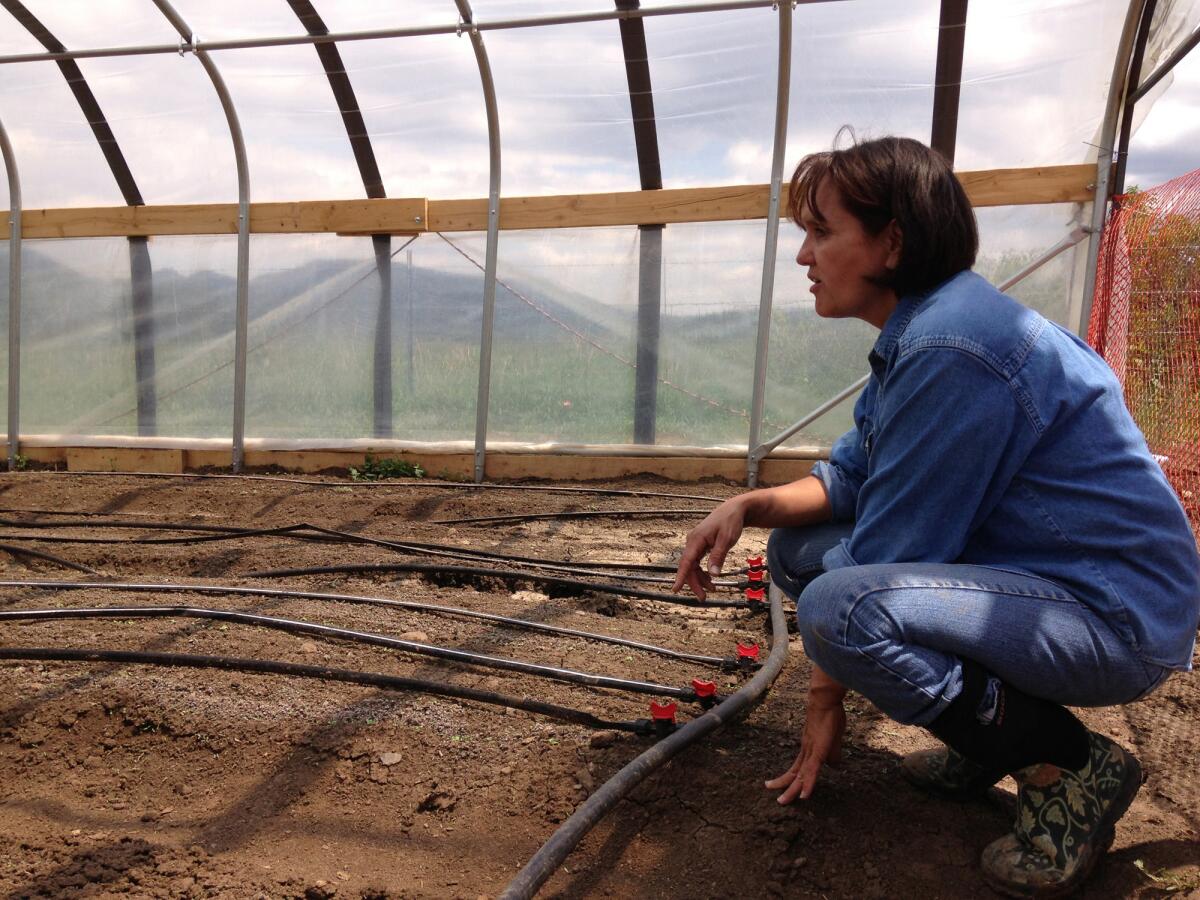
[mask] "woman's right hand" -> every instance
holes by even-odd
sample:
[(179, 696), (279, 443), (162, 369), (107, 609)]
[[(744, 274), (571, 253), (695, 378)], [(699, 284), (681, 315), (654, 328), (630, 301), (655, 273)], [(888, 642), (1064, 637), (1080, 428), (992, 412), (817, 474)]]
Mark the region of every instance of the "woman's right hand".
[[(685, 583), (700, 600), (705, 599), (707, 591), (714, 588), (713, 577), (718, 576), (729, 551), (737, 542), (745, 526), (745, 504), (743, 495), (723, 502), (688, 534), (683, 552), (678, 565), (676, 577), (672, 590), (678, 592)], [(702, 564), (706, 555), (708, 559), (707, 570)]]
[(810, 696), (801, 743), (801, 750), (789, 769), (781, 775), (764, 783), (768, 790), (784, 789), (776, 801), (783, 805), (789, 804), (797, 798), (806, 799), (811, 795), (817, 781), (821, 767), (825, 762), (836, 763), (841, 760), (841, 747), (846, 725), (846, 716), (841, 698), (834, 701), (818, 701)]

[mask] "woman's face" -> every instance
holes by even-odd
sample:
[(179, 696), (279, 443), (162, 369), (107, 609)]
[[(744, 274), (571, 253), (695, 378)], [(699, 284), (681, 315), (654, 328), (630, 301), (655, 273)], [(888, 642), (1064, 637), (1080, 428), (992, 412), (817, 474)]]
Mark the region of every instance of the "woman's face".
[(902, 241), (901, 231), (893, 220), (878, 236), (869, 234), (858, 219), (846, 209), (837, 189), (827, 177), (817, 186), (816, 203), (825, 218), (819, 222), (807, 206), (802, 209), (800, 219), (805, 236), (797, 257), (797, 263), (807, 268), (816, 311), (822, 317), (836, 318), (857, 317), (881, 329), (899, 300), (894, 291), (868, 280), (884, 275), (899, 264)]

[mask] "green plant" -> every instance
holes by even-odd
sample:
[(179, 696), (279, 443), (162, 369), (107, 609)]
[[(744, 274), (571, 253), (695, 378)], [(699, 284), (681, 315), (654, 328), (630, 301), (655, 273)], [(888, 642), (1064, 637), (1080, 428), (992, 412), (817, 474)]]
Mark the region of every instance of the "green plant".
[(12, 468), (17, 471), (24, 471), (29, 469), (31, 461), (27, 456), (17, 454), (14, 459), (13, 467)]
[(360, 467), (352, 467), (348, 470), (353, 481), (378, 481), (392, 478), (411, 477), (420, 478), (425, 475), (425, 470), (419, 465), (393, 458), (377, 459), (368, 454), (365, 459), (364, 464)]

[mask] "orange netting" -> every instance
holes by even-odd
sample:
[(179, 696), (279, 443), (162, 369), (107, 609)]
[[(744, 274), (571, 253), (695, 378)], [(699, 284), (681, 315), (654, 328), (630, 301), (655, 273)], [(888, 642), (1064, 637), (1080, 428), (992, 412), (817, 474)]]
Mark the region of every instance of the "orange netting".
[(1200, 538), (1200, 173), (1200, 169), (1159, 186), (1121, 196), (1104, 234), (1098, 265), (1095, 299), (1087, 339), (1113, 368), (1124, 387), (1127, 405), (1183, 503), (1194, 530)]

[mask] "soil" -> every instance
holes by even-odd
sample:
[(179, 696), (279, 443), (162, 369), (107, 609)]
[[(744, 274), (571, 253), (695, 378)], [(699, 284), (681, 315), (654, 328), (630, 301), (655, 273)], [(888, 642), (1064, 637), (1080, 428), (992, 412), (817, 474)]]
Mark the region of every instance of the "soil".
[[(0, 889), (2, 897), (493, 898), (582, 801), (653, 739), (585, 728), (502, 706), (278, 675), (94, 663), (6, 661), (0, 665)], [(305, 541), (279, 535), (169, 544), (131, 543), (182, 532), (99, 526), (95, 520), (271, 527), (306, 522), (384, 539), (426, 541), (560, 560), (670, 563), (697, 517), (602, 518), (445, 526), (434, 519), (556, 510), (701, 508), (705, 502), (567, 493), (446, 489), (420, 483), (320, 486), (273, 480), (195, 480), (32, 472), (3, 476), (0, 487), (0, 541), (39, 549), (96, 569), (108, 580), (202, 583), (327, 591), (441, 604), (514, 615), (718, 657), (733, 654), (736, 641), (766, 643), (765, 616), (747, 611), (697, 609), (594, 593), (577, 596), (536, 583), (392, 572), (251, 578), (256, 569), (412, 560), (380, 546)], [(898, 771), (902, 754), (935, 744), (924, 731), (897, 725), (851, 694), (845, 760), (825, 772), (811, 800), (781, 808), (761, 782), (787, 768), (796, 752), (809, 666), (794, 635), (785, 672), (755, 711), (688, 749), (644, 782), (595, 828), (542, 890), (541, 897), (961, 897), (988, 894), (976, 863), (983, 846), (1007, 830), (1012, 816), (1013, 785), (1006, 781), (985, 800), (960, 803), (929, 798), (905, 784)], [(1200, 896), (1200, 682), (1191, 675), (1176, 675), (1147, 700), (1121, 708), (1079, 711), (1083, 721), (1135, 750), (1150, 774), (1085, 897)], [(644, 719), (651, 697), (416, 656), (399, 651), (218, 621), (174, 618), (4, 622), (3, 645), (127, 649), (253, 657), (426, 678), (572, 706), (609, 720)], [(0, 588), (0, 609), (88, 606), (181, 605), (254, 611), (618, 677), (686, 687), (694, 677), (715, 678), (727, 692), (745, 677), (624, 647), (382, 606), (274, 597), (130, 594), (99, 587), (70, 591)], [(8, 580), (97, 580), (47, 560), (0, 555)], [(602, 486), (729, 497), (736, 487), (639, 479)], [(103, 538), (116, 543), (33, 543), (17, 534)], [(751, 529), (731, 559), (763, 549), (767, 533)], [(681, 719), (698, 714), (693, 704), (681, 703)]]

